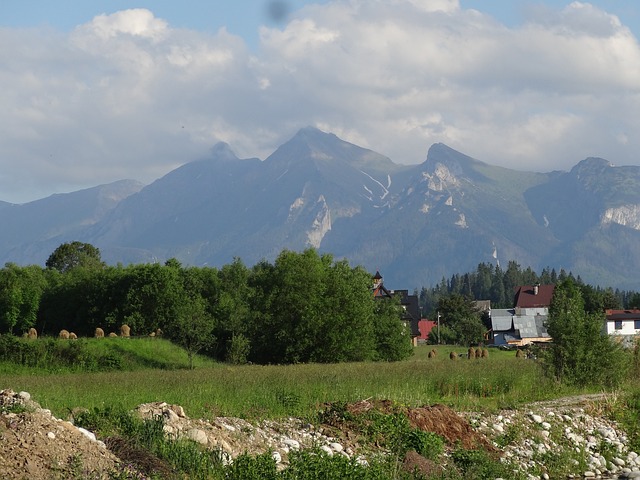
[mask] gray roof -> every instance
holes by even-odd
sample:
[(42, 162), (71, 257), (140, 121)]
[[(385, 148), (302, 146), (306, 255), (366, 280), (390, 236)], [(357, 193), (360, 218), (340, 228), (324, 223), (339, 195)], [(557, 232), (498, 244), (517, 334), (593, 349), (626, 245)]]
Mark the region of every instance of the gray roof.
[(515, 315), (515, 310), (511, 309), (499, 309), (491, 311), (492, 328), (494, 332), (510, 332), (511, 335), (519, 336), (520, 339), (529, 338), (548, 338), (549, 336), (544, 324), (547, 318), (545, 315)]
[(507, 331), (512, 329), (512, 323), (515, 313), (515, 309), (493, 309), (491, 312), (491, 318), (492, 328), (494, 331)]

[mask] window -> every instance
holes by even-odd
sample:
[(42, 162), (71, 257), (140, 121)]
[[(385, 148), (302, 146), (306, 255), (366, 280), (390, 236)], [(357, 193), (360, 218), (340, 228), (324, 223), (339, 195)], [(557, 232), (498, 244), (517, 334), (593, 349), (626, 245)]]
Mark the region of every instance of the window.
[(640, 320), (634, 320), (634, 327), (636, 330), (640, 330)]
[(623, 328), (623, 324), (622, 320), (615, 320), (615, 330), (621, 330)]

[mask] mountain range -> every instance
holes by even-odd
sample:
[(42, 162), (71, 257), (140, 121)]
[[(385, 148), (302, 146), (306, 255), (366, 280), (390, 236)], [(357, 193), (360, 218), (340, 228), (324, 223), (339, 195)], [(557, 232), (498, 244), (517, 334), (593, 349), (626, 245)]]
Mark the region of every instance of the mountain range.
[(130, 179), (66, 194), (59, 194), (24, 204), (0, 203), (0, 263), (43, 264), (54, 249), (63, 242), (78, 240), (98, 246), (106, 263), (162, 262), (173, 256), (186, 265), (222, 266), (239, 256), (248, 267), (264, 259), (272, 261), (282, 249), (299, 250), (312, 247), (384, 275), (386, 285), (408, 289), (430, 286), (451, 275), (474, 270), (480, 262), (506, 265), (509, 259), (540, 272), (543, 267), (564, 268), (592, 284), (640, 291), (640, 166), (617, 167), (602, 158), (587, 158), (567, 172), (556, 171), (545, 173), (517, 171), (484, 163), (441, 144), (432, 145), (423, 164), (401, 165), (378, 153), (341, 140), (336, 136), (307, 126), (265, 159), (239, 159), (225, 142), (217, 144), (206, 157), (185, 164), (146, 186)]

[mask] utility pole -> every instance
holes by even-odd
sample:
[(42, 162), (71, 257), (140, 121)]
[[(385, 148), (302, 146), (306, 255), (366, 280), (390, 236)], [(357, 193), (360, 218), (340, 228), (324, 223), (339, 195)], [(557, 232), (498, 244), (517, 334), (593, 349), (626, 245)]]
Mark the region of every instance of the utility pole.
[(437, 329), (438, 341), (438, 345), (440, 345), (440, 318), (441, 316), (438, 310), (437, 315)]

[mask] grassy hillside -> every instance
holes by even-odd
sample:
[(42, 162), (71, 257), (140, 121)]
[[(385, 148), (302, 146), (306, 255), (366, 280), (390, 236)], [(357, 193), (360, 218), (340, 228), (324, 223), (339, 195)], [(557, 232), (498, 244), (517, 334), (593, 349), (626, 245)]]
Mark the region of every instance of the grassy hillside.
[[(136, 371), (154, 369), (166, 370), (187, 369), (189, 365), (186, 351), (165, 339), (152, 337), (136, 338), (113, 337), (100, 338), (82, 338), (75, 340), (62, 340), (47, 337), (31, 340), (0, 335), (0, 375), (9, 374), (22, 374), (34, 376), (56, 373), (70, 373), (110, 371)], [(216, 366), (215, 362), (205, 357), (198, 356), (194, 357), (194, 367), (199, 368)]]

